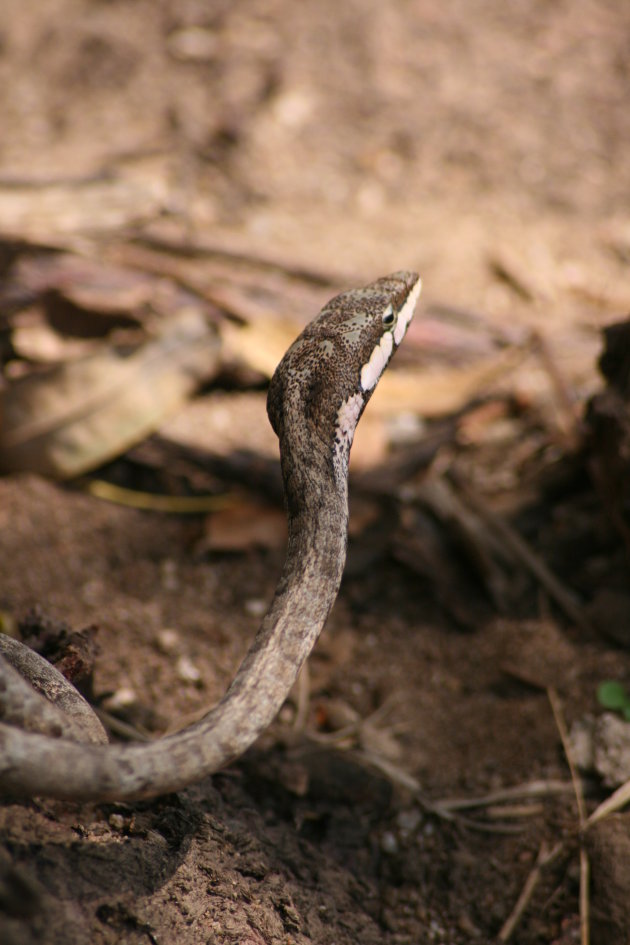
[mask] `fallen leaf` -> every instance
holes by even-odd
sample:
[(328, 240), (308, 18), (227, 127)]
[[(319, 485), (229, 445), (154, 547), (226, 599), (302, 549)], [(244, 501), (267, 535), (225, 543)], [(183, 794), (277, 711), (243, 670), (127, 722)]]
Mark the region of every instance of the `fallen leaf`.
[(248, 551), (254, 548), (263, 548), (273, 550), (285, 547), (287, 538), (286, 515), (279, 509), (244, 500), (238, 505), (212, 514), (208, 519), (206, 533), (199, 543), (198, 550), (203, 552), (212, 551)]
[(200, 382), (209, 380), (218, 370), (220, 345), (216, 334), (197, 309), (185, 309), (164, 324), (159, 334), (131, 352), (110, 346), (84, 358), (23, 376), (8, 384), (0, 393), (0, 468), (5, 471), (30, 471), (60, 479), (70, 478), (85, 473), (116, 456), (151, 433), (191, 395)]
[(442, 416), (462, 409), (476, 397), (488, 394), (488, 388), (511, 374), (527, 355), (526, 349), (508, 348), (493, 355), (467, 365), (435, 371), (389, 370), (382, 377), (369, 406), (372, 414), (388, 416), (407, 411), (414, 411), (425, 417)]

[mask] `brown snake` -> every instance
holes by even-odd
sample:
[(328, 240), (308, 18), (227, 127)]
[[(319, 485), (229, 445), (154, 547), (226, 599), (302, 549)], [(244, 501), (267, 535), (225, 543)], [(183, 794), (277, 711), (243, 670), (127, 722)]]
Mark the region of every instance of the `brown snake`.
[[(287, 557), (272, 603), (251, 646), (224, 698), (195, 725), (151, 743), (116, 745), (89, 744), (22, 729), (6, 721), (0, 724), (0, 789), (14, 793), (100, 801), (139, 798), (177, 790), (221, 768), (244, 752), (275, 717), (320, 633), (338, 592), (346, 556), (348, 509), (348, 459), (356, 425), (382, 373), (403, 338), (420, 292), (420, 278), (413, 272), (398, 272), (357, 290), (346, 292), (332, 299), (289, 348), (271, 380), (267, 403), (268, 416), (279, 439), (289, 527)], [(6, 688), (9, 671), (0, 656), (0, 692)]]

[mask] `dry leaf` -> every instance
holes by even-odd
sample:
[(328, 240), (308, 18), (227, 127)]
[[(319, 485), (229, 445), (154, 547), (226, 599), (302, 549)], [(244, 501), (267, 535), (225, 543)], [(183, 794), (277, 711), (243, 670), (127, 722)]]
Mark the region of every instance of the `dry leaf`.
[(270, 317), (252, 322), (245, 326), (238, 326), (225, 322), (221, 327), (221, 333), (227, 356), (241, 361), (270, 378), (287, 349), (301, 331), (300, 326), (293, 322), (272, 317), (270, 312)]
[(217, 337), (198, 310), (188, 308), (166, 323), (161, 334), (129, 353), (111, 346), (85, 358), (22, 377), (7, 385), (0, 395), (0, 468), (6, 471), (26, 470), (62, 479), (80, 475), (111, 459), (151, 433), (188, 398), (201, 381), (210, 379), (218, 369), (220, 345)]
[(425, 417), (441, 416), (460, 410), (476, 397), (486, 395), (489, 387), (513, 372), (526, 355), (526, 350), (517, 348), (508, 348), (489, 357), (465, 366), (435, 371), (388, 370), (381, 379), (370, 404), (370, 410), (376, 415), (390, 415), (405, 412), (416, 412)]
[(276, 550), (286, 545), (287, 536), (286, 515), (279, 509), (244, 500), (239, 505), (216, 512), (208, 519), (207, 532), (201, 541), (199, 551), (248, 551), (254, 548), (262, 548)]
[(35, 309), (23, 314), (30, 317), (19, 319), (17, 324), (11, 333), (11, 340), (13, 351), (17, 357), (31, 362), (48, 363), (56, 363), (83, 357), (93, 352), (98, 344), (94, 339), (76, 338), (69, 338), (51, 328), (46, 322), (41, 311)]
[(80, 309), (112, 317), (117, 315), (130, 317), (129, 313), (152, 302), (156, 289), (156, 279), (154, 275), (104, 262), (73, 253), (42, 251), (40, 247), (33, 245), (25, 248), (10, 270), (10, 280), (14, 293), (19, 292), (40, 296), (54, 291)]

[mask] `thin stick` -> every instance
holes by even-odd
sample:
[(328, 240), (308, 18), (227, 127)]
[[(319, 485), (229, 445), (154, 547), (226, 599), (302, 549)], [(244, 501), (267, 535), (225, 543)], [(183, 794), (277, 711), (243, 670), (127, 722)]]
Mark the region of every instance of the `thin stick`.
[(581, 945), (589, 945), (590, 939), (590, 905), (589, 898), (590, 876), (590, 866), (587, 853), (584, 847), (580, 846), (580, 879), (579, 896), (580, 918), (580, 927)]
[(511, 834), (520, 833), (522, 828), (518, 826), (491, 824), (466, 818), (458, 814), (443, 809), (428, 799), (422, 794), (420, 782), (403, 769), (374, 752), (364, 749), (351, 752), (353, 757), (382, 773), (394, 783), (414, 794), (416, 799), (425, 811), (443, 820), (455, 823), (460, 826), (486, 833)]
[(533, 350), (538, 354), (542, 365), (548, 375), (555, 394), (559, 413), (563, 417), (561, 434), (565, 441), (564, 445), (570, 448), (576, 446), (576, 431), (579, 420), (579, 416), (575, 401), (570, 391), (566, 380), (559, 367), (546, 337), (539, 330), (534, 329), (532, 333)]
[(435, 801), (442, 809), (454, 811), (499, 804), (505, 802), (526, 799), (533, 799), (571, 793), (573, 789), (571, 782), (550, 779), (534, 781), (512, 787), (499, 789), (482, 796), (470, 798), (446, 798)]
[(590, 826), (611, 814), (616, 812), (630, 802), (630, 779), (622, 785), (609, 797), (598, 806), (588, 819), (587, 826)]
[(506, 522), (492, 511), (475, 491), (457, 478), (457, 484), (475, 511), (502, 540), (519, 562), (535, 577), (557, 604), (576, 625), (590, 633), (592, 629), (582, 609), (572, 592), (567, 589), (521, 536)]
[(559, 733), (569, 769), (574, 792), (576, 800), (580, 828), (584, 827), (586, 820), (586, 810), (582, 788), (582, 784), (572, 757), (569, 741), (568, 733), (564, 719), (561, 704), (557, 693), (554, 687), (548, 687), (547, 692), (548, 697), (552, 710), (555, 722)]
[(504, 943), (508, 942), (522, 917), (542, 876), (543, 870), (559, 856), (565, 846), (562, 842), (558, 842), (550, 851), (543, 841), (539, 850), (536, 862), (526, 881), (514, 907), (510, 915), (503, 925), (498, 935), (499, 942)]
[(311, 685), (309, 666), (308, 660), (303, 666), (298, 676), (296, 685), (297, 691), (296, 710), (292, 726), (293, 733), (298, 734), (302, 734), (306, 727), (310, 705)]
[(106, 728), (114, 734), (128, 741), (137, 742), (149, 742), (153, 740), (149, 735), (103, 709), (99, 707), (95, 707), (95, 713)]
[[(567, 730), (563, 715), (560, 701), (556, 691), (553, 687), (549, 687), (547, 691), (548, 697), (559, 733), (570, 772), (575, 794), (580, 829), (581, 833), (585, 829), (587, 817), (581, 781), (572, 757)], [(579, 896), (580, 918), (580, 937), (581, 945), (589, 945), (590, 938), (589, 923), (589, 867), (588, 858), (583, 845), (580, 849), (580, 891)]]

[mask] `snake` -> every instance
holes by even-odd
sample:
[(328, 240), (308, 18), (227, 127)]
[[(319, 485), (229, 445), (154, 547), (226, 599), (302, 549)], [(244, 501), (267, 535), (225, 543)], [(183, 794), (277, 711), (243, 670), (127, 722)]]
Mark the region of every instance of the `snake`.
[(348, 527), (348, 463), (356, 426), (389, 361), (404, 338), (420, 293), (422, 283), (416, 272), (400, 271), (333, 297), (290, 346), (274, 373), (268, 389), (267, 414), (279, 441), (288, 524), (288, 542), (285, 562), (271, 603), (253, 641), (223, 698), (201, 720), (178, 732), (147, 743), (103, 744), (60, 738), (41, 731), (25, 730), (5, 720), (0, 725), (0, 789), (16, 795), (99, 801), (124, 801), (177, 791), (221, 769), (240, 756), (271, 723), (281, 707), (320, 634), (339, 591), (346, 556)]

